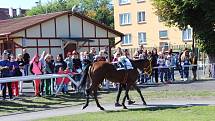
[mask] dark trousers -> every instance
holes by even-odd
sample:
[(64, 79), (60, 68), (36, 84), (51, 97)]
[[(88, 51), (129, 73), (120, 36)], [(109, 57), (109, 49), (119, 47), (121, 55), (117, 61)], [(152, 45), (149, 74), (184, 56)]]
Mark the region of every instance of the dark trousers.
[(8, 87), (9, 98), (11, 99), (12, 97), (12, 85), (11, 87), (12, 83), (10, 82), (6, 83), (2, 83), (2, 88), (3, 92), (2, 90), (3, 95), (2, 93), (4, 100), (6, 97), (6, 87)]
[[(123, 88), (124, 90), (126, 87), (126, 85), (124, 84), (118, 84), (118, 91), (116, 101), (117, 104), (119, 101), (120, 96)], [(129, 95), (126, 95), (128, 101), (129, 99), (130, 101)]]
[(181, 78), (183, 78), (183, 69), (181, 65), (179, 65), (178, 68)]
[(45, 82), (45, 86), (44, 84), (45, 88), (45, 94), (47, 95), (51, 95), (51, 90), (52, 92), (51, 87), (51, 79), (46, 79)]
[(189, 76), (189, 67), (184, 67), (183, 70), (183, 76), (184, 78), (188, 78)]
[(41, 80), (40, 92), (41, 92), (43, 96), (44, 94), (44, 87), (45, 83), (44, 85), (44, 80)]
[(153, 69), (154, 73), (155, 82), (158, 83), (158, 69), (156, 68), (157, 69)]

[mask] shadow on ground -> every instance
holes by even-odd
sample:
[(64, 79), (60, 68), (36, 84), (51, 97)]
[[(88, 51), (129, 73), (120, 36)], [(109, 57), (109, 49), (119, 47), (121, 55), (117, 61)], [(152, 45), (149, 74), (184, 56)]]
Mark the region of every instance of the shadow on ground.
[(20, 97), (15, 100), (10, 101), (8, 100), (0, 100), (0, 116), (7, 115), (17, 114), (29, 112), (34, 112), (38, 111), (55, 109), (60, 108), (69, 107), (73, 106), (82, 105), (85, 100), (84, 96), (80, 93), (75, 93), (77, 94), (61, 95), (55, 96), (37, 97), (28, 97), (30, 96), (24, 97)]
[(189, 104), (187, 105), (147, 105), (147, 107), (141, 108), (136, 108), (132, 109), (132, 108), (125, 110), (108, 110), (104, 111), (107, 113), (120, 112), (137, 111), (155, 111), (164, 110), (175, 109), (182, 108), (186, 108), (194, 106), (209, 106), (209, 104)]

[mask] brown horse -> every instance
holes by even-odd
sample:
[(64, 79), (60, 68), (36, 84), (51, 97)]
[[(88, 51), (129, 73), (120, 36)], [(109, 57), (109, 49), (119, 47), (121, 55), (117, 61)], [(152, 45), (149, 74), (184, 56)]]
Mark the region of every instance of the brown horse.
[(129, 89), (130, 89), (132, 85), (137, 91), (139, 93), (144, 105), (146, 105), (146, 103), (144, 99), (140, 90), (136, 84), (136, 80), (138, 79), (139, 75), (138, 69), (145, 72), (150, 74), (152, 71), (151, 61), (150, 61), (147, 59), (143, 60), (130, 60), (134, 68), (135, 69), (125, 70), (116, 70), (116, 69), (112, 63), (103, 61), (96, 62), (88, 65), (85, 70), (80, 82), (82, 87), (85, 85), (86, 85), (87, 76), (88, 76), (91, 82), (91, 83), (90, 87), (86, 89), (86, 102), (84, 106), (83, 105), (83, 109), (87, 107), (89, 103), (89, 95), (92, 94), (93, 94), (95, 100), (98, 108), (99, 107), (101, 110), (105, 110), (104, 109), (99, 103), (97, 97), (97, 91), (99, 86), (102, 82), (105, 78), (106, 79), (112, 82), (124, 84), (126, 85), (126, 89), (124, 99), (123, 97), (122, 105), (124, 109), (128, 109), (127, 108), (125, 105), (126, 96), (128, 95)]

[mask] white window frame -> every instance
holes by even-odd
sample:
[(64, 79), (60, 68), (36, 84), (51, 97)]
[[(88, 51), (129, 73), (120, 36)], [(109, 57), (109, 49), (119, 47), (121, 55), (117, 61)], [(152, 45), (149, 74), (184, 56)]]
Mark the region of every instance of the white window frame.
[(145, 0), (137, 0), (137, 3), (145, 2)]
[[(146, 20), (146, 15), (145, 11), (141, 11), (137, 12), (137, 22), (140, 23), (144, 23)], [(141, 16), (141, 17), (140, 18), (140, 16)]]
[[(123, 36), (122, 41), (122, 45), (128, 45), (132, 44), (131, 41), (132, 41), (131, 34), (125, 34), (125, 36)], [(124, 40), (127, 39), (129, 40)]]
[(127, 25), (131, 24), (131, 14), (129, 13), (123, 13), (119, 14), (119, 19), (120, 25)]
[(130, 4), (130, 0), (119, 0), (119, 5), (121, 5)]
[(188, 28), (184, 30), (182, 30), (182, 40), (185, 41), (192, 41), (193, 37), (193, 29), (189, 27), (190, 28)]
[(138, 40), (139, 44), (146, 44), (147, 42), (146, 36), (146, 32), (138, 32)]
[[(168, 30), (160, 30), (159, 33), (159, 38), (162, 39), (167, 39), (168, 37)], [(161, 36), (161, 32), (166, 32), (166, 36)]]

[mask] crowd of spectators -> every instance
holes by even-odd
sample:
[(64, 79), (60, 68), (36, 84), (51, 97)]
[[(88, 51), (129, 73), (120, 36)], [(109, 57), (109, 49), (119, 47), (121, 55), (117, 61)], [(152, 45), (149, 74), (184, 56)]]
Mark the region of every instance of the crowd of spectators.
[[(179, 70), (181, 77), (186, 80), (189, 75), (189, 67), (183, 65), (197, 64), (197, 60), (196, 56), (187, 49), (184, 50), (180, 53), (173, 54), (172, 49), (166, 52), (162, 49), (159, 53), (155, 47), (153, 50), (147, 50), (141, 45), (132, 57), (127, 49), (122, 50), (120, 47), (116, 48), (112, 58), (108, 58), (108, 52), (107, 48), (101, 50), (97, 53), (95, 48), (91, 48), (90, 52), (86, 51), (80, 53), (75, 50), (71, 52), (68, 52), (65, 59), (61, 53), (54, 59), (52, 55), (48, 54), (44, 51), (41, 55), (35, 54), (34, 57), (30, 57), (29, 53), (23, 48), (23, 54), (19, 54), (16, 56), (9, 53), (6, 49), (2, 54), (0, 62), (1, 78), (19, 76), (25, 76), (29, 75), (28, 71), (29, 72), (34, 75), (51, 74), (67, 74), (72, 75), (72, 77), (75, 81), (79, 81), (81, 77), (81, 72), (89, 62), (103, 61), (107, 61), (111, 60), (117, 69), (133, 69), (132, 65), (128, 59), (150, 59), (153, 67), (153, 73), (150, 77), (143, 72), (140, 72), (140, 77), (138, 83), (147, 83), (150, 79), (154, 78), (155, 82), (170, 83), (175, 80), (174, 75), (174, 71), (176, 68)], [(0, 83), (2, 92), (3, 100), (7, 99), (6, 98), (6, 88), (8, 88), (9, 99), (12, 100), (17, 96), (23, 92), (23, 81), (18, 81), (16, 82)], [(34, 94), (39, 97), (45, 95), (51, 95), (51, 83), (50, 79), (41, 80), (37, 79), (38, 80), (33, 80)], [(57, 78), (54, 82), (54, 89), (66, 94), (68, 94), (68, 87), (71, 81), (67, 78)], [(196, 78), (196, 66), (192, 68), (195, 81)], [(77, 86), (71, 83), (72, 88), (76, 90)], [(108, 80), (105, 81), (108, 83)]]

